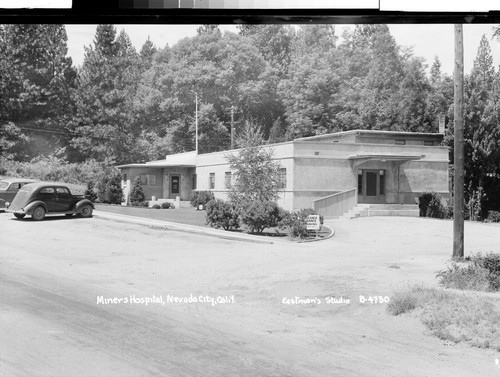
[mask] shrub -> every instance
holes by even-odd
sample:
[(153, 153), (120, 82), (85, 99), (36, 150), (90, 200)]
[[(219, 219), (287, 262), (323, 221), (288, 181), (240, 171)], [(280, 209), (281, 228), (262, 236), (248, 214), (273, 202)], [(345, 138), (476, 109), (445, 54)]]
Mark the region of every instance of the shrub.
[(106, 182), (105, 189), (105, 202), (112, 204), (120, 204), (123, 200), (123, 192), (121, 186), (121, 175), (118, 170), (114, 170), (112, 174), (109, 177)]
[(94, 189), (95, 184), (92, 180), (87, 183), (87, 187), (84, 194), (86, 197), (88, 199), (93, 202), (96, 202), (97, 198), (97, 195)]
[(239, 214), (236, 206), (219, 199), (215, 199), (208, 202), (206, 206), (207, 213), (206, 214), (206, 221), (211, 227), (218, 228), (222, 228), (225, 230), (236, 229), (240, 227)]
[(162, 208), (160, 204), (154, 204), (152, 207), (152, 208), (157, 209), (161, 209)]
[(496, 223), (500, 222), (500, 211), (488, 211), (488, 215), (486, 221), (487, 222), (492, 222)]
[(37, 179), (43, 181), (55, 181), (81, 185), (85, 185), (90, 181), (98, 182), (104, 177), (108, 176), (110, 171), (114, 169), (108, 164), (91, 160), (80, 163), (69, 163), (63, 158), (52, 156), (41, 156), (35, 158), (28, 162), (19, 162), (0, 158), (0, 163), (6, 175), (13, 177), (19, 177)]
[(95, 188), (97, 189), (96, 196), (97, 196), (96, 201), (103, 203), (116, 204), (120, 204), (123, 200), (123, 194), (121, 186), (121, 175), (117, 168), (109, 171), (106, 175), (102, 176), (98, 182)]
[(306, 223), (300, 217), (297, 212), (291, 212), (285, 211), (279, 224), (279, 229), (285, 229), (290, 237), (303, 239), (308, 236), (308, 232), (306, 227)]
[(500, 254), (491, 253), (483, 256), (479, 253), (465, 258), (466, 264), (461, 265), (454, 263), (446, 269), (438, 272), (437, 277), (441, 278), (439, 282), (448, 288), (480, 290), (485, 291), (489, 290), (494, 291), (500, 290)]
[(475, 265), (488, 271), (488, 277), (489, 285), (490, 289), (495, 291), (500, 290), (500, 254), (491, 253), (484, 256), (480, 254), (474, 255), (470, 258), (471, 262)]
[[(308, 237), (309, 233), (307, 229), (307, 219), (309, 215), (318, 215), (313, 209), (307, 208), (309, 209), (302, 209), (298, 211), (294, 212), (283, 211), (283, 214), (279, 225), (280, 229), (286, 229), (290, 237), (303, 239)], [(323, 216), (320, 216), (320, 223), (323, 224), (324, 220)]]
[(169, 202), (164, 202), (161, 204), (161, 208), (164, 209), (168, 209), (173, 207), (173, 205)]
[(142, 202), (135, 201), (131, 201), (130, 204), (131, 206), (138, 207), (148, 207), (149, 205), (148, 201), (140, 201)]
[(142, 184), (141, 180), (139, 176), (137, 176), (134, 180), (132, 189), (130, 195), (129, 199), (132, 206), (138, 205), (133, 203), (143, 203), (145, 200), (145, 196), (142, 188)]
[(191, 205), (197, 209), (201, 205), (206, 206), (207, 203), (211, 200), (215, 199), (214, 195), (212, 192), (208, 191), (194, 191), (191, 196), (190, 201)]
[(277, 227), (282, 219), (283, 213), (275, 202), (269, 202), (252, 201), (250, 202), (240, 203), (241, 219), (243, 223), (249, 228), (250, 232), (260, 234), (264, 229), (272, 227)]
[(432, 192), (426, 192), (419, 196), (419, 204), (420, 216), (423, 217), (441, 218), (445, 218), (448, 211), (441, 202), (441, 197), (439, 194)]
[(489, 289), (488, 270), (476, 264), (468, 264), (466, 267), (453, 262), (451, 266), (449, 266), (445, 269), (438, 272), (436, 277), (440, 279), (439, 281), (444, 287), (465, 290), (477, 290), (484, 291)]

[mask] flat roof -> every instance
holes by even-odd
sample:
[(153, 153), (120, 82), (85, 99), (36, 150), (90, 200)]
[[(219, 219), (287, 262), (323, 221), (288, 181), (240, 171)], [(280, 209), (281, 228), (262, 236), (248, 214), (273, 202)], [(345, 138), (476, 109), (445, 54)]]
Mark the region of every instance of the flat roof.
[(417, 160), (421, 159), (425, 156), (421, 155), (405, 155), (393, 154), (387, 153), (389, 154), (359, 154), (348, 157), (349, 160), (358, 160), (362, 159), (373, 160), (385, 160), (398, 161)]
[(396, 131), (374, 130), (352, 130), (313, 136), (294, 139), (294, 140), (299, 141), (303, 141), (318, 140), (340, 136), (356, 134), (360, 135), (362, 134), (366, 135), (393, 136), (408, 136), (423, 137), (427, 136), (436, 137), (443, 137), (443, 134), (439, 133), (408, 132), (406, 131)]

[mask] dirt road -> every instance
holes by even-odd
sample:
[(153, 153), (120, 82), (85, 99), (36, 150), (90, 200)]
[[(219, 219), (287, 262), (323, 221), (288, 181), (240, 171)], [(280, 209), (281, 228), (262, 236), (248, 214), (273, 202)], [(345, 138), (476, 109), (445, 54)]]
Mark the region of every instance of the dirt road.
[[(414, 316), (392, 317), (385, 312), (386, 304), (360, 303), (360, 296), (390, 296), (395, 289), (406, 284), (420, 283), (436, 286), (435, 271), (444, 267), (451, 254), (451, 222), (427, 219), (373, 218), (331, 223), (337, 232), (333, 239), (315, 243), (295, 244), (283, 242), (268, 245), (226, 240), (115, 222), (96, 217), (89, 219), (49, 218), (43, 222), (19, 221), (2, 212), (0, 221), (0, 376), (108, 376), (280, 376), (500, 376), (495, 360), (500, 354), (494, 351), (447, 344), (427, 334), (423, 325)], [(496, 225), (466, 224), (466, 251), (500, 251), (500, 227)]]

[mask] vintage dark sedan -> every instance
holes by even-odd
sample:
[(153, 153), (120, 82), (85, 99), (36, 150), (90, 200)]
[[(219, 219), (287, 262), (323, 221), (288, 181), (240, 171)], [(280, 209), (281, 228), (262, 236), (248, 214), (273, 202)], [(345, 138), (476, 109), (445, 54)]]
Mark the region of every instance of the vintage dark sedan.
[(55, 183), (45, 182), (30, 183), (21, 188), (6, 211), (14, 214), (15, 218), (22, 219), (27, 215), (31, 216), (33, 220), (40, 221), (44, 219), (46, 215), (59, 214), (63, 214), (70, 216), (77, 214), (83, 217), (91, 217), (93, 212), (94, 207), (93, 203), (82, 195), (72, 195), (70, 191), (66, 186)]
[(0, 212), (6, 209), (8, 205), (14, 198), (18, 192), (20, 188), (22, 188), (24, 185), (38, 181), (33, 179), (17, 178), (2, 178), (0, 181)]

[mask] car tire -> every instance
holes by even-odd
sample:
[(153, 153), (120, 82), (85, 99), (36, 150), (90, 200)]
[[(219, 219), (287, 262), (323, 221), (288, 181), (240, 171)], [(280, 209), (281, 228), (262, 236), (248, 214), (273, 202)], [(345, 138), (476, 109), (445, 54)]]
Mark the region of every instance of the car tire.
[(32, 214), (32, 219), (36, 221), (42, 221), (45, 217), (46, 212), (44, 208), (41, 206), (39, 206), (35, 208)]
[(86, 204), (82, 206), (80, 210), (80, 214), (82, 217), (87, 218), (92, 216), (93, 210), (92, 206), (88, 204)]
[(27, 215), (23, 214), (14, 213), (14, 216), (18, 219), (22, 219)]

